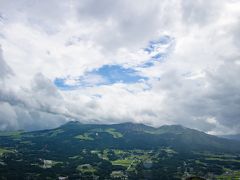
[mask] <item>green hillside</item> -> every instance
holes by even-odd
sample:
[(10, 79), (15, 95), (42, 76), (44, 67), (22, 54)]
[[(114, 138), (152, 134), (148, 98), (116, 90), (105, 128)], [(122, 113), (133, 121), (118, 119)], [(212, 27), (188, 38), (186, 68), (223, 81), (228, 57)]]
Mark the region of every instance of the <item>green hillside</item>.
[(127, 123), (107, 125), (99, 124), (84, 124), (77, 122), (70, 122), (54, 129), (30, 132), (9, 132), (0, 134), (0, 177), (3, 179), (55, 179), (59, 177), (67, 177), (70, 179), (157, 179), (178, 179), (195, 177), (207, 178), (212, 177), (216, 178), (226, 176), (237, 176), (240, 169), (240, 142), (220, 138), (178, 125), (164, 126), (155, 128), (141, 124)]

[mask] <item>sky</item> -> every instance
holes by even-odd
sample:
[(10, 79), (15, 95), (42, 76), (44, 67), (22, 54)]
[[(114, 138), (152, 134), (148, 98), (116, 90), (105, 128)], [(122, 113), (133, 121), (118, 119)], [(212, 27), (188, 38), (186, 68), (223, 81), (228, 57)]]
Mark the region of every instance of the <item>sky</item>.
[(142, 123), (156, 127), (163, 125), (179, 124), (187, 127), (197, 129), (212, 134), (231, 134), (240, 133), (240, 4), (240, 0), (130, 0), (0, 0), (0, 130), (35, 130), (53, 128), (72, 120), (84, 123), (114, 123), (129, 122)]

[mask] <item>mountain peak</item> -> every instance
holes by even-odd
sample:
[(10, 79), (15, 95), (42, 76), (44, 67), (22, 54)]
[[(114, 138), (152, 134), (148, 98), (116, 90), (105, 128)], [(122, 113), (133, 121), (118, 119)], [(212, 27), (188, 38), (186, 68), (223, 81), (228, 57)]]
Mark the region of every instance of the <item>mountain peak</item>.
[(118, 129), (130, 130), (135, 131), (145, 131), (154, 130), (155, 128), (151, 126), (146, 125), (142, 123), (124, 122), (126, 123), (114, 124), (111, 125), (111, 126)]
[(187, 129), (187, 128), (179, 124), (174, 124), (170, 125), (163, 125), (158, 128), (170, 128), (183, 129)]
[(164, 131), (168, 132), (166, 131), (173, 132), (180, 132), (188, 130), (190, 130), (190, 129), (185, 127), (181, 125), (164, 125), (162, 126), (161, 126), (158, 128), (157, 129), (164, 132)]
[(78, 121), (70, 121), (60, 126), (59, 128), (73, 127), (75, 126), (76, 127), (80, 125), (81, 125), (83, 124)]

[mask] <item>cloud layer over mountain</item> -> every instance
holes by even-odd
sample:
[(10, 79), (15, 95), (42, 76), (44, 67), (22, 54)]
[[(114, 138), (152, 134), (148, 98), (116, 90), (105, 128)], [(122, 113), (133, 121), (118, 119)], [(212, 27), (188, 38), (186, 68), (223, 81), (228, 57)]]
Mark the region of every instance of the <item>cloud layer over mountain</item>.
[(55, 127), (70, 120), (78, 120), (82, 122), (98, 123), (139, 122), (157, 126), (165, 124), (179, 124), (214, 134), (236, 133), (240, 131), (240, 2), (236, 0), (225, 1), (221, 0), (165, 0), (161, 1), (155, 0), (150, 1), (146, 0), (131, 1), (121, 0), (66, 0), (52, 0), (48, 1), (28, 0), (0, 0), (0, 119), (0, 130), (23, 129), (29, 130), (49, 128)]

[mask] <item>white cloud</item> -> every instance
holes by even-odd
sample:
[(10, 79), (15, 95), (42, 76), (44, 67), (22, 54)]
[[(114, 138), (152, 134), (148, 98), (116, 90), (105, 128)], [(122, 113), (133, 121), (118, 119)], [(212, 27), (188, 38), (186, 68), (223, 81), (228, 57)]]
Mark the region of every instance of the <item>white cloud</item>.
[[(0, 102), (1, 110), (0, 129), (37, 129), (53, 127), (71, 119), (75, 119), (85, 122), (100, 122), (108, 123), (128, 121), (142, 122), (158, 126), (165, 124), (179, 124), (213, 133), (221, 133), (226, 130), (237, 133), (240, 129), (239, 112), (240, 103), (239, 98), (240, 86), (238, 82), (239, 74), (239, 43), (240, 5), (238, 1), (230, 1), (214, 0), (210, 2), (206, 0), (193, 1), (189, 0), (180, 1), (176, 0), (152, 1), (143, 0), (139, 1), (109, 0), (99, 1), (95, 0), (67, 1), (52, 0), (48, 1), (27, 1), (23, 0), (17, 1), (1, 0), (0, 5), (0, 43), (2, 47), (0, 54)], [(71, 91), (62, 91), (53, 85), (54, 79), (68, 77), (66, 84), (77, 84), (77, 77), (108, 64), (116, 64), (126, 67), (136, 68), (140, 74), (149, 78), (149, 80), (131, 84), (117, 83), (108, 85), (87, 87)], [(174, 39), (174, 46), (164, 61), (156, 61), (152, 67), (143, 68), (139, 66), (148, 61), (151, 55), (142, 50), (152, 40), (157, 40), (162, 36), (167, 34)], [(102, 80), (95, 76), (85, 77), (93, 85)], [(165, 47), (161, 47), (160, 51), (165, 51)]]

